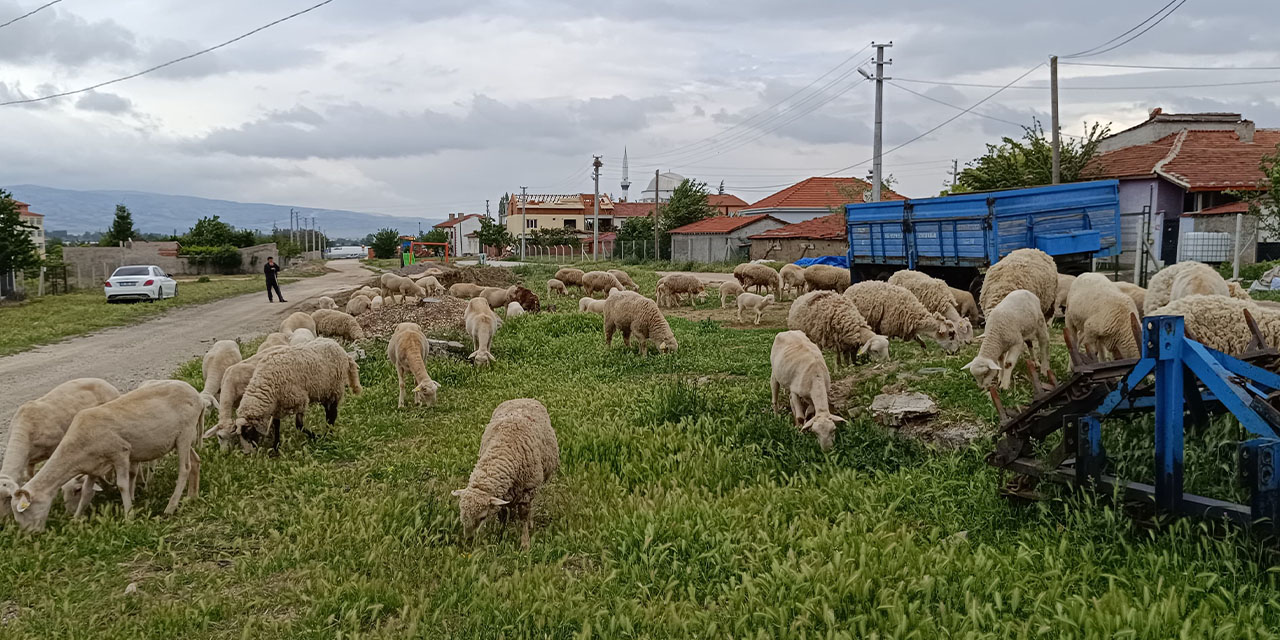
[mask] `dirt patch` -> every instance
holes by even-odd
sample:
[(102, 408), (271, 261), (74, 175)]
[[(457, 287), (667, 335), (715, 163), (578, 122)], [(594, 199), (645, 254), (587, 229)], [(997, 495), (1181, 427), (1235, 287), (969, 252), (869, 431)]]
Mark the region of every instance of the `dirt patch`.
[(852, 374), (841, 379), (833, 381), (831, 385), (830, 402), (833, 409), (838, 412), (846, 412), (855, 408), (862, 408), (850, 406), (860, 386), (867, 381), (878, 377), (891, 375), (898, 370), (899, 365), (895, 360), (872, 365), (863, 365), (854, 370)]
[(966, 448), (984, 435), (984, 426), (981, 421), (975, 418), (966, 420), (958, 417), (944, 417), (929, 420), (909, 421), (899, 426), (896, 431), (901, 435), (947, 449), (957, 450)]
[(359, 316), (357, 320), (368, 336), (386, 337), (391, 335), (398, 323), (405, 322), (414, 322), (419, 324), (427, 336), (451, 333), (463, 328), (463, 316), (467, 302), (451, 296), (443, 296), (438, 298), (425, 298), (416, 303), (406, 303), (386, 305), (377, 310), (371, 310)]
[(451, 271), (447, 271), (441, 276), (437, 278), (443, 286), (447, 287), (455, 283), (466, 282), (484, 286), (505, 287), (516, 283), (516, 275), (509, 269), (500, 267), (482, 266), (468, 266)]

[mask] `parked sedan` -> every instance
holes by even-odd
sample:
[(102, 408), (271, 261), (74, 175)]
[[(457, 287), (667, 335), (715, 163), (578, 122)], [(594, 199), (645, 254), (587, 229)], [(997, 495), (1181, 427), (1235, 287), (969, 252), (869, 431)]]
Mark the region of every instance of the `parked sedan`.
[(177, 293), (177, 282), (157, 266), (151, 265), (139, 265), (135, 266), (123, 266), (115, 270), (104, 284), (104, 292), (108, 303), (126, 300), (143, 300), (152, 301), (175, 297)]

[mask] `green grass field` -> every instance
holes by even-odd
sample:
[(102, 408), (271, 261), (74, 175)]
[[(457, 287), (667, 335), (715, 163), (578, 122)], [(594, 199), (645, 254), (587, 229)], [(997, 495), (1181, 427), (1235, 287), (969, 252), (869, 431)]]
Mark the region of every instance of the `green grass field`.
[[(836, 368), (834, 378), (859, 377), (852, 387), (850, 420), (828, 453), (769, 410), (768, 353), (776, 328), (725, 327), (717, 302), (671, 316), (680, 351), (642, 359), (619, 345), (605, 349), (598, 315), (551, 312), (512, 319), (495, 336), (496, 366), (480, 371), (458, 360), (432, 359), (427, 368), (442, 386), (437, 407), (396, 410), (395, 375), (383, 355), (386, 343), (371, 339), (360, 371), (366, 393), (344, 402), (336, 429), (313, 444), (286, 427), (280, 460), (203, 450), (202, 491), (170, 519), (159, 516), (175, 478), (171, 459), (140, 494), (135, 518), (125, 522), (110, 491), (88, 521), (72, 522), (56, 507), (48, 532), (38, 537), (0, 529), (0, 637), (403, 638), (683, 637), (964, 638), (1273, 638), (1280, 634), (1280, 603), (1273, 547), (1240, 530), (1184, 521), (1158, 529), (1143, 528), (1090, 495), (1051, 491), (1052, 501), (1017, 506), (996, 495), (1001, 475), (983, 463), (989, 439), (961, 451), (934, 450), (877, 426), (861, 409), (884, 387), (925, 390), (941, 404), (945, 419), (995, 426), (991, 404), (959, 367), (972, 358), (976, 345), (953, 357), (894, 341), (894, 366)], [(562, 471), (538, 496), (532, 550), (520, 552), (518, 526), (485, 530), (474, 544), (462, 542), (454, 489), (465, 486), (485, 423), (496, 404), (515, 397), (533, 397), (547, 404), (560, 440)], [(549, 269), (529, 266), (520, 273), (539, 291)], [(192, 362), (177, 375), (198, 384), (199, 362)], [(642, 290), (652, 293), (653, 273), (635, 273)], [(322, 425), (322, 411), (312, 409), (308, 424)]]

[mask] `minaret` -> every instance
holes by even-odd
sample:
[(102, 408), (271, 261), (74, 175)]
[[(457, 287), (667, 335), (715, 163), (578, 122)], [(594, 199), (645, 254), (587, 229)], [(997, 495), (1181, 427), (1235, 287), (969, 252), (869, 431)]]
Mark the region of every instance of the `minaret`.
[(626, 149), (624, 145), (624, 154), (622, 164), (622, 180), (621, 178), (622, 201), (629, 201), (628, 196), (628, 192), (630, 185), (628, 166), (628, 159)]

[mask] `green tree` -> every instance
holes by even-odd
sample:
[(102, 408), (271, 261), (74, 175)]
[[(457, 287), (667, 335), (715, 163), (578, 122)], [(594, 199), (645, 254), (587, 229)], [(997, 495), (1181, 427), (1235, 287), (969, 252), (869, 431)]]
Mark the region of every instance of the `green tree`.
[(615, 251), (621, 258), (634, 260), (645, 258), (653, 259), (653, 244), (654, 240), (653, 221), (651, 217), (634, 217), (626, 219), (618, 229), (615, 247)]
[(16, 203), (7, 191), (0, 189), (0, 275), (15, 271), (29, 270), (39, 266), (40, 260), (36, 245), (30, 236), (31, 226), (22, 222)]
[(1233, 191), (1229, 193), (1249, 203), (1249, 215), (1257, 216), (1260, 233), (1273, 236), (1280, 233), (1280, 146), (1277, 146), (1275, 153), (1262, 156), (1259, 168), (1263, 175), (1255, 190)]
[(515, 238), (507, 229), (505, 225), (500, 224), (488, 217), (480, 217), (480, 228), (476, 233), (481, 247), (493, 247), (501, 251), (515, 244)]
[[(851, 183), (837, 185), (837, 190), (846, 203), (862, 203), (868, 201), (869, 196), (865, 195), (870, 192), (869, 186), (862, 186), (869, 183)], [(882, 192), (890, 192), (897, 181), (896, 177), (891, 174), (881, 179), (881, 184)], [(833, 206), (828, 209), (833, 213), (844, 213), (843, 207), (835, 207)]]
[(117, 245), (122, 242), (128, 241), (140, 236), (133, 223), (132, 214), (124, 204), (117, 204), (115, 210), (114, 219), (109, 229), (99, 240), (99, 244), (103, 246)]
[[(978, 191), (1027, 187), (1050, 184), (1052, 180), (1052, 145), (1039, 121), (1035, 120), (1032, 126), (1025, 127), (1021, 141), (1005, 136), (999, 145), (988, 144), (986, 154), (967, 163), (957, 178), (958, 188), (953, 192)], [(1095, 122), (1091, 125), (1086, 124), (1084, 138), (1062, 138), (1060, 157), (1060, 176), (1063, 183), (1085, 180), (1090, 178), (1089, 163), (1097, 156), (1100, 140), (1110, 134), (1110, 126)]]
[(377, 231), (373, 236), (372, 241), (369, 245), (373, 250), (375, 258), (383, 259), (395, 257), (399, 244), (399, 234), (398, 230), (388, 228), (384, 228)]
[(582, 245), (577, 233), (572, 230), (564, 228), (547, 227), (534, 229), (529, 234), (528, 243), (534, 246), (546, 247), (557, 246), (565, 246), (578, 247)]
[(500, 198), (498, 203), (497, 210), (499, 213), (499, 219), (507, 213), (507, 208), (509, 205), (510, 199), (510, 195), (505, 192), (501, 198)]
[[(448, 234), (444, 229), (432, 229), (432, 230), (422, 234), (416, 239), (420, 242), (441, 243), (448, 243), (449, 239)], [(433, 255), (442, 255), (445, 248), (436, 246), (427, 247)]]
[(661, 206), (661, 227), (664, 232), (682, 226), (714, 216), (717, 210), (709, 204), (707, 187), (705, 182), (689, 179), (685, 179), (674, 189), (670, 200)]
[(210, 217), (203, 217), (185, 234), (180, 239), (180, 243), (185, 246), (215, 247), (220, 246), (248, 246), (237, 244), (242, 239), (233, 226), (220, 220), (218, 215)]
[(47, 237), (46, 242), (45, 265), (62, 264), (64, 242), (63, 239), (55, 237)]

